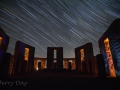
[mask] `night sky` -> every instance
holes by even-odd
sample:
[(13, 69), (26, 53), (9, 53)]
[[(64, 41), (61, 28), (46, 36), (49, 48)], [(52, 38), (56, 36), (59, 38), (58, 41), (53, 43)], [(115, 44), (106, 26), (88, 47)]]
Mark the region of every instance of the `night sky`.
[(17, 40), (23, 41), (23, 42), (35, 47), (35, 56), (38, 57), (46, 57), (47, 55), (47, 48), (48, 46), (55, 47), (63, 47), (64, 58), (73, 58), (75, 57), (74, 50), (75, 48), (83, 45), (89, 42), (92, 42), (94, 51), (94, 55), (101, 53), (99, 51), (98, 40), (107, 29), (110, 24), (111, 24), (114, 19), (120, 18), (120, 0), (0, 0), (0, 27), (7, 33), (10, 38), (10, 40), (8, 48), (8, 52), (12, 53), (13, 54), (14, 52), (15, 44)]

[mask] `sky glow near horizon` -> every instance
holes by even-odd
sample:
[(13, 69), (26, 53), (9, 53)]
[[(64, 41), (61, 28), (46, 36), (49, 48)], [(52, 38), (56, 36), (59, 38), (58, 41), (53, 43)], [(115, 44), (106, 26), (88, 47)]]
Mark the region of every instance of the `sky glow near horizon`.
[(47, 55), (47, 48), (48, 46), (55, 47), (63, 47), (64, 58), (74, 58), (75, 56), (74, 49), (87, 43), (90, 42), (93, 44), (94, 55), (101, 53), (99, 51), (98, 40), (107, 29), (110, 25), (115, 19), (120, 18), (120, 0), (1, 0), (0, 3), (0, 26), (7, 34), (10, 38), (10, 40), (8, 48), (8, 52), (12, 53), (13, 54), (14, 53), (15, 43), (19, 40), (24, 42), (25, 43), (35, 47), (35, 57), (46, 57)]

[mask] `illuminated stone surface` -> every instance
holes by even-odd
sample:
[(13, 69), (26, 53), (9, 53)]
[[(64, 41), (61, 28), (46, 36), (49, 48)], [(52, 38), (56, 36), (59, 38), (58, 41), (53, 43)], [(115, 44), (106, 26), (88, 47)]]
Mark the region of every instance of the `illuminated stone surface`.
[(25, 48), (25, 60), (28, 61), (29, 57), (29, 48)]
[(106, 53), (107, 57), (108, 63), (109, 68), (110, 76), (116, 77), (116, 75), (115, 71), (112, 57), (109, 43), (109, 39), (107, 37), (104, 41)]
[(0, 38), (0, 46), (2, 43), (3, 38), (1, 36)]

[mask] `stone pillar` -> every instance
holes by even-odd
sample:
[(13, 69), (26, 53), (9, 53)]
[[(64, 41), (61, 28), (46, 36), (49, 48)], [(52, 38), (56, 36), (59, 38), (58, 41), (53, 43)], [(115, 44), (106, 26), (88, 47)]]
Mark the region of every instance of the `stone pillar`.
[(9, 76), (13, 75), (13, 71), (14, 63), (14, 56), (11, 56), (9, 69), (8, 74)]
[(86, 60), (85, 63), (86, 69), (86, 73), (89, 73), (89, 60)]
[(76, 71), (80, 71), (80, 66), (81, 68), (80, 63), (81, 65), (80, 58), (80, 52), (79, 48), (75, 48), (75, 53), (76, 65)]
[(38, 70), (41, 70), (41, 62), (38, 62)]
[(10, 37), (6, 34), (2, 28), (0, 27), (0, 65), (2, 61), (1, 60), (2, 60), (2, 56), (6, 53), (8, 46)]
[(48, 47), (47, 50), (47, 69), (53, 69), (53, 64), (54, 56), (54, 52), (52, 48)]
[(99, 77), (103, 78), (107, 77), (105, 69), (105, 62), (102, 54), (97, 54), (99, 55), (96, 55), (97, 60), (98, 72)]
[(11, 54), (9, 53), (5, 53), (2, 58), (2, 60), (0, 68), (0, 78), (6, 78), (8, 75), (9, 68), (10, 64)]
[(26, 71), (30, 71), (29, 72), (34, 70), (34, 58), (35, 48), (31, 46), (27, 45), (25, 46), (30, 49), (29, 53), (28, 66), (28, 70)]
[(85, 61), (82, 61), (82, 70), (81, 71), (86, 73), (87, 72), (86, 65)]
[(89, 74), (93, 75), (92, 74), (92, 59), (90, 59), (88, 60), (89, 64)]
[(23, 60), (21, 68), (21, 73), (25, 73), (27, 71), (27, 67), (28, 61), (24, 60)]
[(63, 69), (63, 48), (61, 47), (57, 49), (57, 69)]
[(69, 64), (69, 70), (72, 70), (72, 66), (70, 61)]
[(17, 74), (21, 72), (21, 69), (24, 58), (25, 46), (25, 44), (19, 41), (17, 41), (16, 44), (14, 54), (14, 72), (13, 70), (14, 74)]
[(97, 60), (95, 56), (94, 56), (92, 60), (92, 71), (93, 75), (96, 75), (94, 76), (98, 75), (98, 73)]
[[(88, 43), (84, 45), (79, 47), (75, 48), (75, 52), (76, 64), (76, 70), (82, 72), (91, 73), (90, 67), (91, 69), (91, 67), (89, 59), (91, 60), (93, 57), (93, 50), (92, 43)], [(85, 69), (84, 67), (85, 65)], [(84, 72), (83, 70), (84, 68)]]
[(57, 69), (57, 65), (56, 62), (53, 63), (54, 67), (53, 65), (54, 69)]
[[(27, 72), (28, 71), (32, 71), (34, 67), (34, 54), (35, 48), (20, 41), (17, 41), (16, 44), (14, 54), (14, 74), (16, 74), (24, 72), (23, 68), (27, 68), (25, 71)], [(28, 48), (29, 50), (27, 55), (26, 53), (27, 57), (26, 55), (27, 58), (25, 58), (25, 49)], [(26, 64), (27, 62), (27, 66)], [(27, 61), (24, 61), (25, 60)], [(24, 66), (25, 64), (25, 67)]]

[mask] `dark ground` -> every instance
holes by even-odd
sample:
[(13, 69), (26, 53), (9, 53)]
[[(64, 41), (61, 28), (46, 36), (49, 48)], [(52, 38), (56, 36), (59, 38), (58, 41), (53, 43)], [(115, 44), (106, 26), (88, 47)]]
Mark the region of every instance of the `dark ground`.
[[(84, 75), (80, 73), (70, 72), (49, 72), (47, 71), (43, 72), (37, 71), (33, 71), (35, 72), (21, 74), (20, 76), (20, 74), (15, 76), (9, 77), (6, 79), (0, 79), (0, 88), (3, 88), (1, 89), (0, 90), (6, 90), (10, 89), (11, 90), (11, 89), (16, 90), (120, 90), (120, 82), (119, 78), (100, 78), (96, 76), (97, 77), (90, 75), (85, 75), (84, 73)], [(14, 84), (10, 86), (10, 83), (8, 82), (13, 82)], [(27, 84), (26, 85), (22, 83), (24, 83), (27, 82)], [(7, 83), (3, 85), (4, 82), (6, 82)]]

